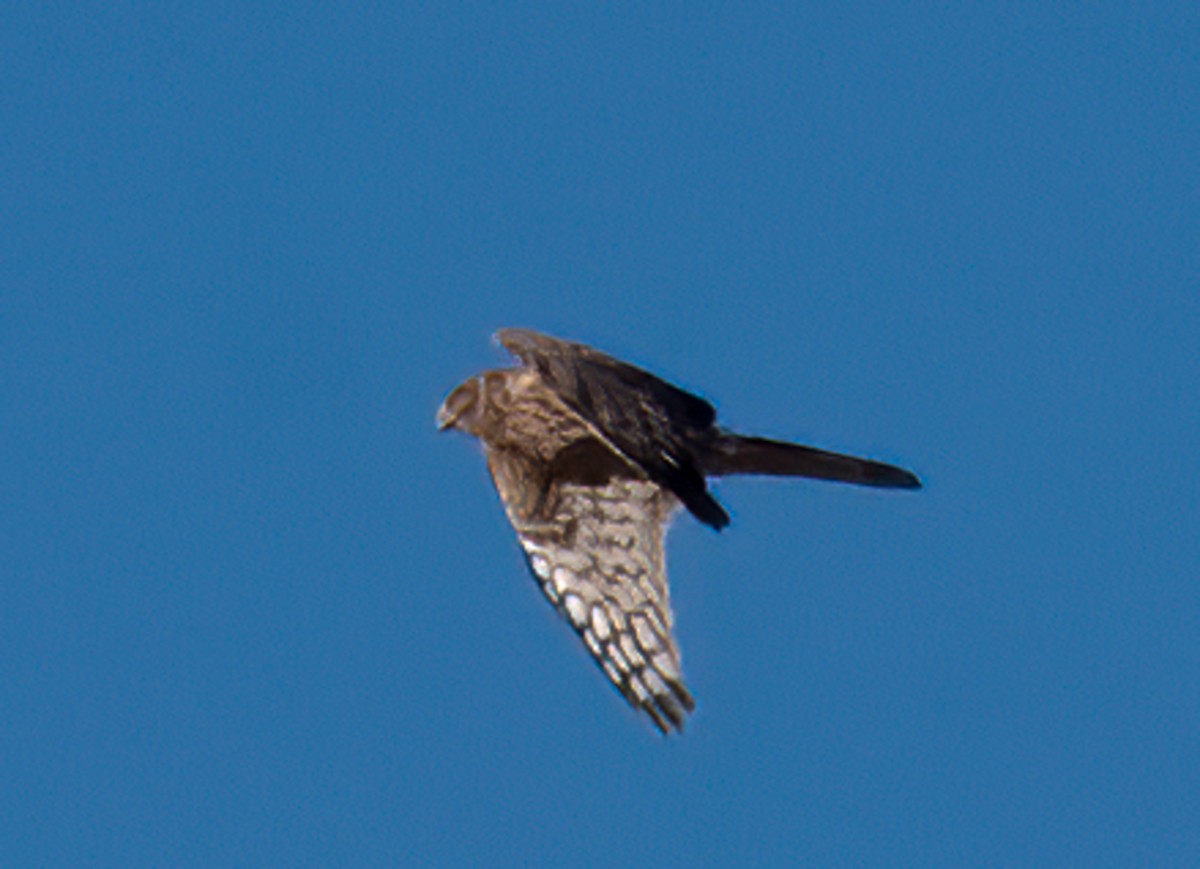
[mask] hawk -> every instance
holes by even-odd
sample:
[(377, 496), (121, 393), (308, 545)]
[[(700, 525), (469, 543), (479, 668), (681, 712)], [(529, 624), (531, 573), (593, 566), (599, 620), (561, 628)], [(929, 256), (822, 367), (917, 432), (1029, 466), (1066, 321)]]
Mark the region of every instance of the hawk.
[(462, 383), (449, 394), (436, 414), (439, 430), (458, 429), (478, 438), (484, 445), (488, 467), (534, 578), (623, 696), (664, 734), (681, 730), (695, 703), (685, 683), (673, 627), (664, 557), (664, 539), (669, 519), (681, 504), (699, 521), (718, 530), (729, 524), (729, 516), (707, 487), (706, 477), (734, 474), (761, 474), (805, 477), (889, 488), (916, 489), (922, 485), (912, 472), (886, 464), (789, 443), (731, 433), (718, 426), (714, 406), (640, 369), (587, 346), (525, 329), (508, 328), (497, 332), (496, 340), (521, 362), (517, 367), (487, 371)]

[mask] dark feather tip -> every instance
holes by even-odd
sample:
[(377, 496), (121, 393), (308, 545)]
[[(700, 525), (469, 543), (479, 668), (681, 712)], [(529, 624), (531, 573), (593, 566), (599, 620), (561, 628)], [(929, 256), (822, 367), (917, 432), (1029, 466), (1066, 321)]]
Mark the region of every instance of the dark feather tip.
[(923, 484), (916, 475), (906, 470), (890, 466), (883, 466), (884, 470), (873, 482), (877, 486), (915, 490), (923, 488)]

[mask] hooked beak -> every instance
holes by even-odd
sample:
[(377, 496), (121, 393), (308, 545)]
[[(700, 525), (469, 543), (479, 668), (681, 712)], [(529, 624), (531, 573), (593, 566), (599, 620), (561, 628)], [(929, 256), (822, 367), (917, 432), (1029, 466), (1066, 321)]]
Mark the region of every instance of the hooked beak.
[(439, 432), (444, 432), (453, 425), (457, 418), (457, 415), (450, 412), (444, 402), (438, 409), (436, 417), (436, 424)]

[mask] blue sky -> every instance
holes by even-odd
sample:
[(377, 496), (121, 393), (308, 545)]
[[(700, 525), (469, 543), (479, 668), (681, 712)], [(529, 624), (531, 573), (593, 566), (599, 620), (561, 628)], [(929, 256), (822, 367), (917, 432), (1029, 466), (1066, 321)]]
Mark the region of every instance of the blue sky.
[[(3, 865), (947, 865), (1185, 865), (1200, 860), (1200, 461), (1200, 62), (1200, 12), (1190, 3), (713, 5), (555, 4), (311, 4), (10, 3), (0, 13), (0, 857)], [(503, 325), (530, 326), (605, 348), (713, 399), (730, 426), (906, 464), (927, 481), (922, 493), (886, 493), (810, 482), (736, 479), (717, 484), (735, 524), (718, 535), (682, 516), (669, 545), (679, 637), (698, 709), (684, 737), (665, 741), (623, 705), (531, 582), (472, 440), (434, 434), (433, 412), (457, 381), (505, 359), (488, 338)]]

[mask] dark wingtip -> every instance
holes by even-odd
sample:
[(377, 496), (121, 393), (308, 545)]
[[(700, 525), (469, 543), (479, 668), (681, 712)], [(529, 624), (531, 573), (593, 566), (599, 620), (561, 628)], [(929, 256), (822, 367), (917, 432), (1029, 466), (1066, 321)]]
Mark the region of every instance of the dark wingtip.
[(709, 492), (705, 491), (698, 497), (685, 500), (685, 506), (699, 521), (719, 532), (724, 528), (730, 525), (731, 520), (728, 514)]
[(695, 700), (684, 684), (676, 679), (666, 679), (670, 692), (666, 694), (654, 694), (652, 698), (644, 702), (637, 702), (637, 706), (646, 712), (663, 737), (668, 737), (674, 734), (683, 735), (688, 715), (695, 710)]

